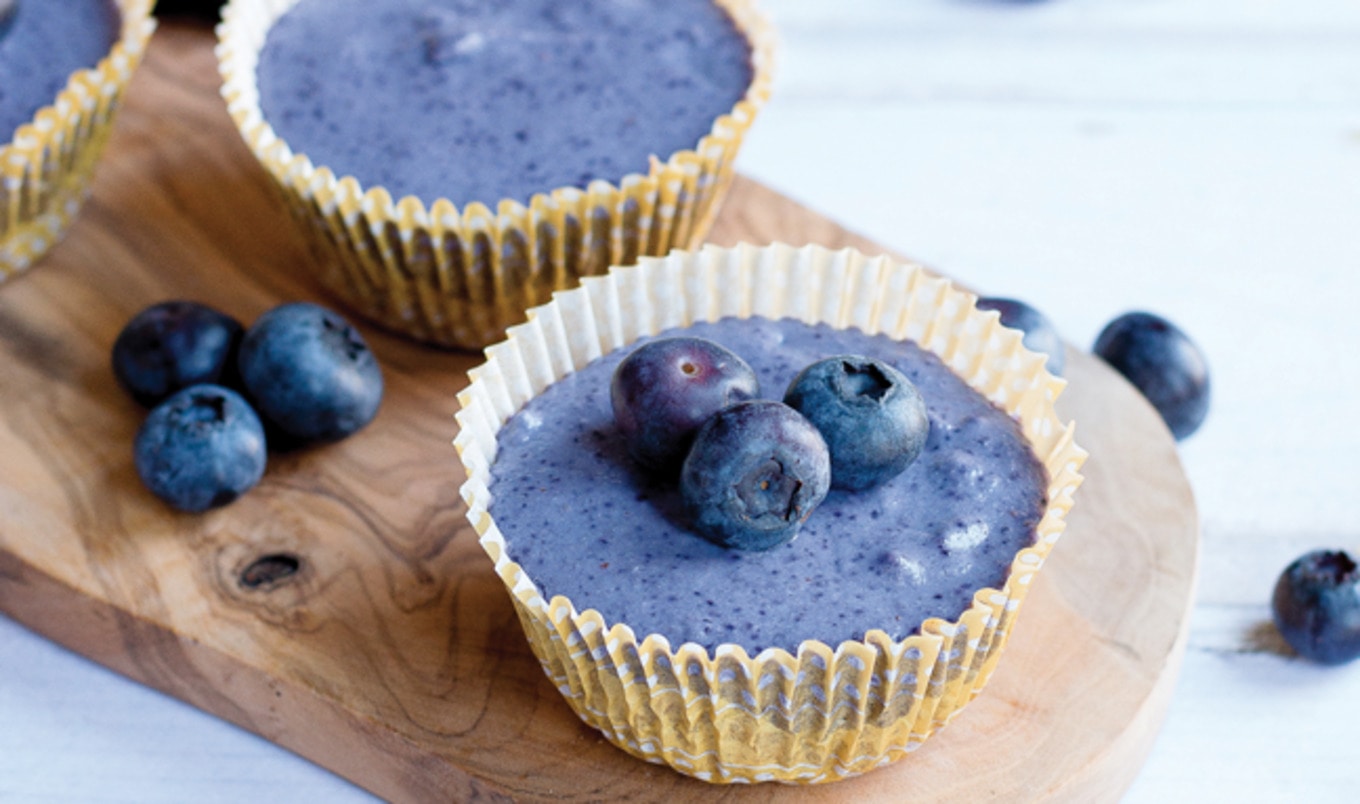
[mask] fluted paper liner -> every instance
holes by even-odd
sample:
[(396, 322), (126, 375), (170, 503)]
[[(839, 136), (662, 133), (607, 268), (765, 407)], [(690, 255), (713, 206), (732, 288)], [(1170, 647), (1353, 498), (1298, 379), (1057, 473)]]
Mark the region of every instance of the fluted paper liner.
[[(778, 245), (674, 253), (594, 278), (529, 312), (528, 322), (510, 329), (507, 340), (490, 347), (459, 400), (457, 449), (469, 477), (462, 488), (470, 520), (513, 599), (525, 632), (544, 669), (578, 715), (628, 753), (712, 782), (826, 782), (867, 771), (912, 751), (977, 695), (993, 671), (1026, 592), (1065, 526), (1086, 453), (1073, 442), (1073, 424), (1062, 425), (1052, 405), (1065, 383), (1046, 372), (1043, 357), (1022, 347), (1020, 332), (1000, 326), (997, 313), (977, 311), (974, 297), (916, 266), (856, 252)], [(712, 651), (691, 642), (674, 648), (659, 634), (635, 634), (626, 623), (612, 623), (560, 596), (547, 601), (521, 567), (507, 556), (505, 541), (491, 515), (490, 475), (499, 427), (543, 388), (606, 353), (661, 330), (725, 316), (792, 318), (911, 340), (933, 352), (978, 391), (1015, 418), (1049, 474), (1048, 508), (1038, 527), (1035, 544), (1017, 553), (1003, 589), (980, 589), (957, 622), (927, 619), (915, 634), (899, 642), (878, 629), (835, 646), (804, 640), (794, 656), (782, 649), (766, 649), (753, 657), (733, 643)]]
[(471, 203), (461, 210), (445, 198), (426, 203), (412, 195), (395, 201), (384, 187), (365, 188), (352, 176), (339, 176), (296, 152), (273, 131), (260, 109), (255, 69), (270, 26), (298, 0), (231, 0), (220, 25), (218, 55), (229, 111), (249, 147), (271, 175), (318, 257), (322, 283), (364, 315), (389, 328), (416, 339), (445, 346), (479, 349), (504, 336), (506, 326), (522, 321), (526, 308), (548, 301), (553, 291), (575, 286), (583, 276), (602, 274), (610, 265), (631, 264), (642, 255), (663, 255), (675, 248), (696, 246), (704, 239), (733, 177), (732, 162), (749, 126), (769, 96), (774, 50), (773, 30), (751, 0), (715, 0), (748, 38), (752, 52), (752, 84), (732, 112), (720, 117), (696, 147), (653, 162), (648, 173), (591, 182), (587, 188), (546, 188), (526, 204), (500, 199), (494, 211), (483, 203)]
[[(118, 0), (122, 17), (120, 36), (104, 59), (92, 68), (75, 72), (51, 104), (37, 111), (32, 121), (19, 127), (7, 143), (0, 140), (0, 243), (0, 282), (28, 268), (62, 238), (89, 193), (90, 180), (104, 148), (124, 92), (143, 55), (156, 23), (150, 13), (155, 0)], [(8, 137), (12, 132), (0, 132), (0, 137)]]

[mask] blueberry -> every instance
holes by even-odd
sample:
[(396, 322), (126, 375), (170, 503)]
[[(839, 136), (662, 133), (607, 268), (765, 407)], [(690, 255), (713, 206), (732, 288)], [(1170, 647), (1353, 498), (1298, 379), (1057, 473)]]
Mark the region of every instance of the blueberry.
[(234, 385), (236, 352), (244, 329), (234, 318), (194, 301), (166, 301), (146, 308), (130, 319), (116, 338), (112, 351), (112, 369), (119, 383), (140, 403), (148, 407), (154, 406), (181, 389), (201, 383)]
[(361, 429), (375, 416), (383, 394), (383, 377), (376, 359), (359, 332), (335, 312), (311, 303), (302, 302), (280, 305), (262, 315), (246, 332), (240, 348), (238, 365), (245, 391), (266, 423), (291, 445), (337, 441)]
[(881, 361), (857, 355), (843, 355), (820, 360), (803, 369), (792, 382), (786, 392), (784, 402), (801, 413), (818, 429), (828, 445), (831, 461), (831, 484), (836, 488), (857, 491), (878, 485), (899, 474), (916, 459), (924, 446), (930, 426), (924, 401), (916, 387), (897, 369)]
[(752, 400), (738, 403), (714, 414), (696, 435), (681, 472), (680, 485), (682, 500), (697, 532), (719, 545), (744, 550), (767, 550), (790, 540), (829, 491), (831, 469), (828, 448), (816, 428), (798, 412), (778, 401)]
[(1108, 323), (1095, 341), (1092, 352), (1105, 360), (1135, 386), (1159, 413), (1178, 441), (1188, 437), (1200, 427), (1208, 412), (1210, 396), (1210, 378), (1205, 356), (1190, 338), (1174, 325), (1159, 316), (1144, 312), (1131, 312), (1118, 317)]
[(1048, 372), (1056, 376), (1062, 376), (1065, 366), (1065, 349), (1062, 339), (1049, 319), (1036, 309), (1021, 301), (1008, 298), (984, 297), (977, 300), (976, 305), (979, 310), (994, 310), (1000, 312), (1000, 323), (1004, 326), (1021, 330), (1024, 334), (1022, 340), (1024, 346), (1031, 351), (1046, 355)]
[(737, 402), (754, 398), (759, 392), (758, 378), (747, 363), (725, 347), (706, 339), (691, 337), (675, 337), (650, 341), (633, 350), (616, 368), (611, 381), (610, 395), (615, 421), (633, 459), (646, 469), (662, 473), (673, 473), (683, 461), (696, 432), (714, 413)]
[(250, 405), (236, 392), (221, 386), (202, 384), (179, 391), (152, 410), (137, 433), (134, 444), (134, 460), (139, 476), (148, 489), (172, 507), (186, 512), (200, 512), (230, 503), (258, 483), (265, 469), (266, 441), (262, 423)]
[(1311, 660), (1330, 665), (1346, 663), (1360, 657), (1360, 568), (1345, 551), (1318, 550), (1303, 555), (1288, 566), (1277, 580), (1272, 601), (1273, 618), (1280, 633), (1298, 654)]

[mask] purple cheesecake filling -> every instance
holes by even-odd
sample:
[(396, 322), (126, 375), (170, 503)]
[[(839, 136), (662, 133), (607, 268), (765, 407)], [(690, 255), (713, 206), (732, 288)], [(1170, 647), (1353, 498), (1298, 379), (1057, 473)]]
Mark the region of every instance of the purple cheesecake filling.
[(752, 78), (750, 45), (713, 0), (591, 0), (508, 0), (494, 3), (456, 0), (302, 0), (271, 27), (256, 70), (264, 118), (293, 149), (342, 176), (354, 175), (364, 187), (383, 186), (396, 198), (414, 194), (428, 204), (443, 196), (461, 207), (475, 200), (492, 206), (503, 197), (527, 203), (533, 194), (601, 179), (616, 183), (629, 173), (647, 173), (652, 155), (664, 160), (677, 151), (692, 149), (745, 94)]
[(651, 632), (665, 635), (673, 647), (691, 641), (712, 649), (721, 643), (737, 643), (753, 654), (771, 646), (793, 651), (806, 638), (835, 645), (879, 628), (897, 640), (914, 633), (928, 616), (955, 621), (982, 587), (1001, 588), (1015, 553), (1032, 543), (1046, 504), (1047, 475), (1013, 420), (973, 390), (931, 354), (908, 342), (789, 320), (729, 319), (687, 327), (686, 333), (718, 341), (746, 359), (759, 375), (763, 397), (778, 399), (799, 370), (822, 357), (853, 353), (881, 359), (895, 366), (917, 385), (927, 405), (932, 431), (922, 454), (905, 472), (878, 488), (856, 493), (833, 490), (792, 542), (763, 553), (721, 549), (687, 529), (675, 486), (645, 478), (632, 465), (614, 427), (609, 398), (610, 376), (630, 348), (613, 352), (546, 388), (501, 428), (493, 471), (491, 514), (505, 537), (509, 556), (523, 567), (547, 599), (566, 595), (579, 610), (597, 609), (609, 624), (627, 623), (640, 638)]
[(12, 6), (8, 20), (0, 20), (0, 143), (8, 143), (19, 126), (31, 122), (38, 109), (53, 104), (74, 71), (95, 67), (107, 54), (119, 37), (121, 16), (113, 0), (19, 0)]

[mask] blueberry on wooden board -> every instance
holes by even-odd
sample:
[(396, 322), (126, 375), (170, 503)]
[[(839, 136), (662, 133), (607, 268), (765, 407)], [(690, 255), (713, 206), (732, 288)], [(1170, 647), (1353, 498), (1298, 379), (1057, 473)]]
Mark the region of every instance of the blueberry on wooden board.
[(916, 387), (900, 372), (883, 361), (856, 355), (842, 355), (817, 361), (801, 371), (787, 389), (783, 402), (801, 413), (818, 429), (828, 446), (831, 463), (831, 485), (836, 488), (857, 491), (878, 485), (899, 474), (917, 458), (925, 444), (930, 428), (925, 403)]
[(1015, 299), (999, 297), (982, 297), (977, 300), (976, 307), (981, 310), (996, 310), (1000, 316), (1000, 323), (1007, 327), (1021, 330), (1024, 334), (1022, 340), (1024, 346), (1031, 351), (1047, 355), (1047, 368), (1054, 376), (1062, 376), (1065, 366), (1065, 349), (1060, 335), (1049, 319), (1039, 311), (1026, 303)]
[(715, 413), (735, 403), (753, 398), (758, 394), (759, 384), (755, 373), (743, 359), (726, 348), (710, 340), (693, 337), (674, 337), (650, 341), (636, 348), (619, 363), (611, 378), (610, 396), (615, 422), (632, 458), (646, 469), (660, 473), (673, 473), (684, 460), (696, 432)]
[(337, 441), (356, 432), (371, 421), (376, 414), (383, 395), (383, 377), (377, 360), (359, 332), (337, 313), (312, 303), (300, 302), (277, 306), (261, 316), (245, 333), (238, 354), (238, 368), (245, 391), (261, 417), (289, 446)]
[(140, 427), (134, 442), (134, 462), (140, 478), (149, 490), (172, 507), (185, 512), (200, 512), (228, 504), (257, 484), (264, 472), (267, 456), (265, 433), (257, 414), (238, 393), (220, 386), (204, 384), (181, 390), (154, 408)]
[(826, 443), (815, 427), (797, 411), (777, 401), (751, 400), (733, 405), (713, 415), (696, 435), (681, 472), (680, 485), (682, 499), (693, 526), (704, 537), (724, 547), (758, 551), (771, 549), (792, 539), (814, 509), (823, 501), (830, 487), (831, 465)]
[(183, 388), (202, 383), (233, 385), (236, 354), (244, 329), (235, 319), (210, 307), (193, 301), (176, 300), (154, 304), (141, 311), (128, 321), (117, 337), (112, 350), (112, 368), (117, 381), (140, 403), (150, 408)]
[(1093, 352), (1118, 371), (1137, 388), (1159, 413), (1178, 441), (1196, 432), (1206, 418), (1210, 399), (1210, 381), (1208, 365), (1204, 354), (1186, 334), (1164, 318), (1148, 312), (1130, 312), (1116, 318), (1106, 325), (1095, 341)]
[(1360, 657), (1360, 568), (1345, 551), (1318, 550), (1303, 555), (1288, 566), (1280, 576), (1275, 587), (1272, 602), (1273, 619), (1280, 633), (1299, 655), (1320, 663), (1332, 665), (1345, 663)]

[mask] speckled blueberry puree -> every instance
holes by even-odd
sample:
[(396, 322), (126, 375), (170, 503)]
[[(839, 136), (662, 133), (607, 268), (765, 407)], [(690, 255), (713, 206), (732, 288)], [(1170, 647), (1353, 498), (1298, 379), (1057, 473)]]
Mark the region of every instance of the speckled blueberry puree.
[(53, 103), (74, 72), (95, 66), (106, 56), (119, 35), (121, 17), (112, 0), (18, 0), (8, 21), (0, 21), (0, 143), (8, 143), (20, 125), (30, 122), (38, 110)]
[(341, 175), (353, 175), (366, 187), (382, 185), (395, 197), (414, 195), (429, 203), (443, 196), (460, 206), (476, 200), (492, 206), (503, 197), (526, 203), (533, 194), (602, 178), (616, 183), (629, 173), (647, 173), (651, 154), (664, 160), (677, 151), (693, 148), (744, 95), (751, 80), (750, 45), (712, 0), (323, 0), (302, 0), (271, 28), (257, 68), (262, 111), (277, 133), (295, 150)]
[(501, 429), (493, 476), (491, 512), (506, 539), (509, 553), (549, 597), (567, 595), (579, 610), (596, 608), (609, 623), (627, 622), (639, 636), (660, 632), (675, 646), (691, 640), (710, 648), (731, 641), (754, 653), (769, 646), (791, 650), (808, 637), (834, 645), (876, 628), (903, 639), (930, 615), (952, 620), (970, 605), (975, 589), (1003, 586), (1013, 554), (1030, 543), (1045, 506), (1046, 475), (1012, 419), (975, 392), (932, 355), (911, 344), (848, 330), (783, 321), (729, 319), (691, 327), (688, 332), (723, 344), (747, 360), (759, 375), (763, 397), (779, 398), (797, 372), (819, 358), (852, 352), (892, 363), (917, 385), (927, 404), (932, 429), (923, 453), (904, 473), (877, 489), (856, 493), (833, 490), (792, 542), (762, 553), (726, 550), (686, 530), (677, 492), (671, 485), (643, 479), (630, 463), (613, 425), (608, 389), (612, 371), (629, 349), (610, 354), (547, 388)]

